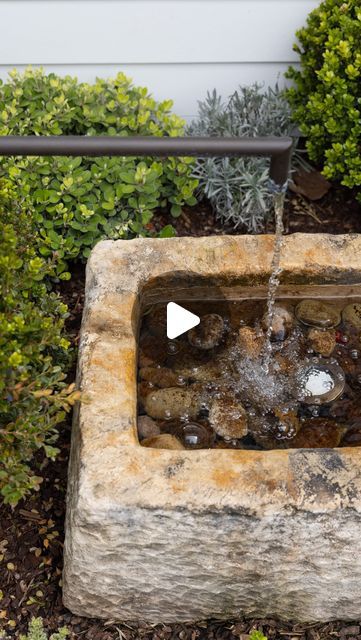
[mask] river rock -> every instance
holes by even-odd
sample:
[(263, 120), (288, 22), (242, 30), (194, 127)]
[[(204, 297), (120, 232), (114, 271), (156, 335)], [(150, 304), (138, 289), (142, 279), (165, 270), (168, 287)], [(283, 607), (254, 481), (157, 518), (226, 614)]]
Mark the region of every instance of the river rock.
[(294, 360), (285, 353), (278, 352), (273, 355), (272, 359), (271, 366), (273, 370), (276, 374), (291, 374), (294, 372), (296, 364)]
[(342, 317), (343, 321), (349, 323), (361, 331), (361, 303), (351, 303), (344, 308), (342, 312)]
[(335, 331), (331, 329), (332, 330), (324, 330), (316, 328), (311, 328), (308, 332), (308, 339), (313, 350), (321, 355), (325, 357), (329, 357), (332, 353), (336, 345)]
[(140, 444), (145, 447), (161, 449), (178, 450), (184, 450), (185, 447), (183, 445), (178, 439), (178, 438), (173, 435), (165, 433), (144, 439)]
[(224, 394), (222, 397), (213, 399), (209, 412), (209, 422), (217, 434), (222, 437), (231, 438), (241, 438), (246, 435), (248, 431), (247, 426), (247, 414), (241, 403), (236, 400), (232, 394)]
[[(284, 307), (275, 304), (273, 311), (273, 316), (271, 325), (272, 329), (271, 336), (271, 340), (274, 341), (281, 342), (285, 340), (290, 333), (294, 325), (294, 316), (289, 310)], [(262, 320), (262, 326), (266, 332), (268, 328), (268, 315), (269, 314), (265, 313)]]
[(150, 332), (155, 336), (160, 337), (164, 339), (167, 333), (167, 309), (166, 305), (154, 305), (150, 310), (144, 317), (145, 324)]
[(319, 299), (307, 299), (301, 301), (297, 306), (295, 311), (297, 319), (304, 324), (315, 327), (328, 328), (335, 327), (341, 322), (341, 315), (339, 310), (334, 306)]
[(361, 446), (361, 418), (356, 418), (358, 419), (353, 420), (350, 425), (347, 425), (347, 430), (346, 430), (340, 446), (351, 447)]
[(207, 314), (203, 316), (202, 315), (200, 324), (188, 331), (188, 341), (192, 346), (201, 349), (208, 350), (217, 346), (221, 341), (224, 331), (224, 322), (221, 316), (217, 314)]
[(293, 438), (279, 439), (275, 437), (272, 433), (263, 436), (257, 435), (255, 439), (260, 444), (266, 449), (294, 449), (303, 448), (307, 449), (320, 448), (333, 448), (338, 447), (346, 430), (344, 426), (340, 425), (330, 419), (322, 418), (313, 418), (302, 424), (301, 428)]
[(187, 415), (191, 420), (196, 418), (202, 406), (202, 393), (201, 389), (193, 387), (181, 388), (175, 387), (164, 389), (157, 389), (152, 393), (147, 395), (144, 402), (144, 407), (147, 414), (153, 418), (158, 419), (173, 419)]
[(160, 428), (154, 420), (148, 416), (144, 415), (139, 415), (137, 419), (138, 436), (141, 440), (155, 436), (160, 434)]
[(256, 416), (249, 418), (248, 426), (249, 432), (258, 444), (267, 450), (277, 448), (287, 448), (289, 443), (299, 431), (302, 425), (295, 410), (290, 410), (286, 413), (281, 408), (275, 409), (274, 414), (268, 414), (264, 416)]
[(138, 383), (137, 387), (138, 395), (138, 401), (140, 405), (144, 407), (146, 397), (152, 392), (154, 392), (154, 387), (151, 383), (143, 381), (139, 383)]
[(277, 439), (292, 438), (298, 433), (301, 427), (301, 423), (297, 415), (297, 410), (290, 410), (286, 411), (282, 408), (278, 408), (274, 410), (275, 417), (278, 419), (277, 430), (276, 435)]
[(191, 379), (198, 382), (211, 382), (218, 379), (227, 374), (229, 370), (229, 364), (224, 360), (215, 360), (215, 361), (204, 363), (198, 363), (194, 362), (189, 366), (181, 366), (175, 368), (177, 375), (186, 379)]
[(185, 378), (171, 369), (164, 367), (145, 367), (140, 369), (139, 374), (141, 379), (145, 381), (150, 382), (154, 385), (158, 387), (165, 388), (179, 386), (184, 386), (185, 382), (186, 382)]
[(345, 432), (345, 427), (327, 418), (319, 417), (321, 418), (314, 418), (304, 423), (301, 429), (295, 437), (289, 441), (287, 448), (331, 448), (338, 447)]
[(261, 353), (264, 346), (265, 340), (264, 335), (259, 335), (257, 330), (248, 326), (243, 326), (239, 328), (238, 335), (238, 343), (244, 357), (247, 357), (251, 359), (255, 359), (259, 357)]

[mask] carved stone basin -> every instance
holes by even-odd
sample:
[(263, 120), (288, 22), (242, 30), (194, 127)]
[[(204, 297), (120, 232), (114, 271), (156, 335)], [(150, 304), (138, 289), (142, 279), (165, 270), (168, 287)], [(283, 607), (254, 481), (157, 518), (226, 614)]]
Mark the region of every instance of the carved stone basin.
[[(136, 426), (137, 412), (136, 372), (139, 320), (143, 301), (176, 300), (209, 295), (252, 295), (255, 290), (266, 292), (274, 240), (272, 235), (100, 242), (93, 250), (87, 265), (86, 300), (81, 335), (78, 374), (83, 400), (75, 415), (69, 476), (64, 575), (64, 603), (74, 614), (118, 620), (145, 620), (152, 623), (246, 616), (274, 616), (301, 621), (325, 621), (333, 619), (359, 619), (361, 607), (361, 557), (358, 551), (361, 534), (361, 455), (359, 447), (336, 449), (292, 449), (267, 451), (218, 449), (172, 450), (146, 448), (139, 445)], [(282, 287), (307, 295), (316, 288), (324, 295), (350, 297), (361, 294), (361, 236), (297, 235), (285, 237), (282, 255)]]

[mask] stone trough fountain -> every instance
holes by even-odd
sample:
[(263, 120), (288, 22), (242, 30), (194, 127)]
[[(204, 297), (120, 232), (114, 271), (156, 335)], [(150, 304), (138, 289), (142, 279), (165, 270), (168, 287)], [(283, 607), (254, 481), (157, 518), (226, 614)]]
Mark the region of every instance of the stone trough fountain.
[[(152, 623), (249, 616), (273, 616), (300, 621), (357, 620), (361, 609), (361, 565), (357, 551), (361, 530), (361, 424), (359, 352), (361, 348), (361, 237), (297, 234), (280, 239), (269, 235), (253, 236), (101, 241), (93, 250), (87, 264), (86, 290), (77, 375), (83, 398), (75, 413), (70, 460), (63, 585), (64, 602), (75, 614), (117, 620), (143, 620)], [(175, 154), (178, 140), (161, 141), (118, 138), (29, 138), (0, 138), (0, 154), (73, 155), (138, 155), (142, 144), (147, 154)], [(206, 344), (209, 337), (197, 332), (167, 346), (166, 337), (151, 328), (155, 310), (171, 301), (190, 306), (214, 304), (219, 329), (215, 343)], [(224, 155), (243, 153), (271, 154), (272, 187), (283, 186), (288, 170), (290, 141), (224, 141)], [(278, 372), (286, 364), (295, 381), (291, 431), (288, 409), (279, 411), (284, 387), (273, 386), (277, 361)], [(190, 401), (184, 415), (175, 415), (175, 395), (187, 398), (199, 389), (203, 400), (196, 410)], [(183, 145), (183, 156), (207, 150), (217, 155), (217, 143), (199, 140)], [(245, 322), (231, 304), (263, 309), (263, 321)], [(239, 400), (231, 415), (218, 390), (226, 387)], [(289, 339), (289, 318), (301, 347), (289, 346), (285, 357), (282, 349)], [(194, 424), (211, 438), (200, 447), (193, 430)], [(254, 397), (241, 397), (256, 379), (259, 388)], [(216, 381), (209, 374), (226, 358), (227, 362)], [(157, 344), (156, 354), (144, 351), (145, 339)], [(275, 302), (281, 319), (281, 331), (273, 325)], [(169, 354), (158, 360), (164, 344)], [(156, 431), (145, 434), (145, 423)], [(199, 373), (208, 370), (206, 381)], [(261, 353), (263, 369), (257, 365)]]
[[(269, 450), (223, 449), (169, 450), (141, 446), (137, 434), (137, 357), (139, 324), (143, 305), (157, 301), (229, 297), (265, 297), (275, 243), (272, 235), (102, 242), (94, 248), (87, 265), (86, 298), (79, 359), (79, 381), (84, 399), (75, 417), (70, 472), (64, 579), (64, 602), (76, 614), (126, 620), (144, 619), (151, 622), (227, 618), (240, 615), (271, 616), (304, 621), (358, 618), (361, 605), (361, 565), (356, 554), (361, 532), (361, 459), (359, 447)], [(295, 234), (284, 239), (281, 261), (283, 295), (308, 298), (316, 296), (354, 298), (361, 295), (361, 237)]]

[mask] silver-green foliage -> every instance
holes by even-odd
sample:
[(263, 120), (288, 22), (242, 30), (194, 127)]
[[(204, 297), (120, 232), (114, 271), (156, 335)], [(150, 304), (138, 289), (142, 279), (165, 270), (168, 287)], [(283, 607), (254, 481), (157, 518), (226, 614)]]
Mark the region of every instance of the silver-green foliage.
[[(268, 175), (270, 162), (268, 158), (241, 157), (237, 158), (216, 158), (198, 159), (193, 175), (199, 179), (198, 193), (208, 197), (218, 217), (224, 222), (230, 222), (236, 227), (243, 225), (251, 232), (256, 232), (261, 230), (272, 209), (272, 194), (270, 193)], [(279, 136), (290, 135), (295, 126), (291, 121), (291, 110), (278, 87), (262, 90), (261, 85), (255, 84), (248, 87), (241, 87), (225, 102), (215, 91), (208, 93), (206, 99), (199, 103), (199, 117), (189, 125), (187, 134), (197, 136), (227, 136), (238, 137)]]
[[(44, 631), (43, 622), (41, 618), (33, 618), (29, 624), (28, 634), (25, 637), (24, 635), (20, 636), (20, 640), (48, 640), (48, 634)], [(68, 630), (65, 627), (60, 629), (55, 633), (50, 635), (49, 640), (64, 640), (69, 634)]]

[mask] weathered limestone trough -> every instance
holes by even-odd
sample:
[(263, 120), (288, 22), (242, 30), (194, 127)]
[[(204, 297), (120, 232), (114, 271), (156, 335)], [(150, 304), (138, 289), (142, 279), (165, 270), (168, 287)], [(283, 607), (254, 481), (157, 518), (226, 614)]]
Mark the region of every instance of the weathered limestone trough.
[[(95, 247), (88, 262), (85, 305), (78, 370), (83, 400), (75, 419), (71, 455), (65, 551), (64, 602), (75, 614), (122, 620), (142, 619), (153, 623), (203, 619), (207, 617), (226, 618), (242, 615), (272, 616), (303, 621), (359, 618), (361, 610), (361, 456), (359, 448), (305, 450), (254, 451), (221, 449), (172, 451), (140, 447), (136, 427), (136, 371), (138, 320), (143, 299), (178, 300), (208, 292), (250, 291), (256, 287), (265, 288), (270, 268), (274, 239), (270, 236), (104, 241)], [(361, 236), (295, 235), (285, 238), (282, 256), (282, 283), (307, 290), (308, 285), (323, 285), (335, 293), (341, 287), (343, 295), (360, 294), (361, 270)]]

